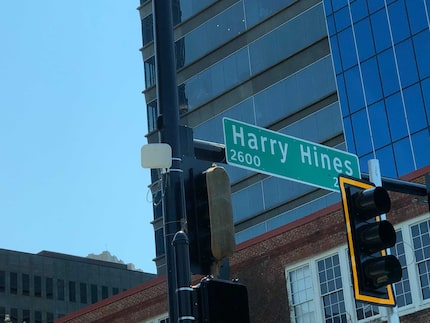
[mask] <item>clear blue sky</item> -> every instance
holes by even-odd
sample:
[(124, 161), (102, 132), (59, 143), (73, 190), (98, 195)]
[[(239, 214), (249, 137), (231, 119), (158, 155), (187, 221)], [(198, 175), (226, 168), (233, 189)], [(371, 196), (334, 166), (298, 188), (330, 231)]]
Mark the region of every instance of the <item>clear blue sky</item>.
[(126, 263), (132, 263), (147, 272), (155, 272), (154, 258), (155, 252), (152, 224), (152, 208), (147, 196), (147, 186), (150, 182), (149, 171), (140, 167), (140, 148), (146, 141), (147, 128), (144, 96), (141, 92), (144, 87), (143, 61), (139, 49), (142, 44), (137, 0), (86, 0), (64, 1), (60, 0), (26, 1), (0, 1), (0, 215), (1, 221), (0, 248), (33, 253), (46, 250), (81, 256), (108, 250)]

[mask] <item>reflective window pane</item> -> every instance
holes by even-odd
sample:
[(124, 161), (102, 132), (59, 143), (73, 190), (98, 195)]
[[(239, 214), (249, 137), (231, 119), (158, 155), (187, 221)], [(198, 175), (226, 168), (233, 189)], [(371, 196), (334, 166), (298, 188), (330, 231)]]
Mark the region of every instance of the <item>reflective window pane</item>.
[(406, 9), (403, 1), (396, 1), (388, 6), (388, 12), (390, 17), (392, 36), (395, 44), (401, 41), (410, 36), (409, 25), (406, 13)]
[(408, 135), (407, 125), (406, 123), (404, 109), (402, 99), (400, 93), (395, 94), (386, 99), (386, 107), (389, 121), (389, 125), (392, 138), (393, 141), (397, 140), (404, 137)]
[(395, 62), (393, 51), (394, 50), (390, 49), (378, 55), (378, 62), (380, 70), (380, 74), (382, 79), (383, 92), (385, 96), (387, 96), (399, 90), (399, 84), (397, 72)]
[(417, 168), (420, 168), (426, 166), (430, 164), (430, 156), (429, 151), (427, 147), (430, 147), (430, 133), (428, 129), (425, 129), (413, 135), (412, 136), (412, 142), (413, 144)]
[[(381, 172), (382, 176), (390, 177), (395, 178), (397, 177), (397, 171), (394, 156), (393, 147), (394, 146), (390, 145), (376, 151), (376, 158), (380, 160), (381, 165), (385, 165), (381, 168)], [(369, 156), (365, 161), (367, 165), (367, 161), (371, 158), (374, 158)]]
[(356, 113), (351, 116), (353, 126), (354, 136), (357, 138), (356, 143), (357, 154), (360, 156), (364, 155), (372, 151), (371, 139), (367, 115), (364, 109)]
[(341, 56), (343, 69), (345, 70), (357, 64), (357, 58), (356, 54), (354, 41), (351, 27), (338, 34), (339, 45), (340, 49)]
[(409, 137), (406, 138), (401, 140), (393, 144), (396, 163), (399, 175), (408, 173), (411, 169), (415, 169), (412, 153), (411, 145)]
[(358, 52), (360, 60), (362, 61), (374, 55), (375, 51), (374, 47), (371, 27), (369, 18), (367, 18), (354, 25), (354, 29), (356, 37)]
[(404, 90), (403, 93), (406, 109), (408, 121), (409, 128), (412, 133), (423, 129), (428, 126), (424, 106), (423, 100), (421, 92), (421, 87), (417, 84)]
[(388, 48), (391, 46), (391, 38), (388, 23), (387, 17), (384, 9), (371, 15), (371, 18), (370, 16), (375, 45), (376, 51), (379, 52)]
[(179, 68), (184, 66), (202, 56), (223, 43), (241, 33), (245, 28), (242, 3), (239, 2), (223, 12), (212, 18), (196, 29), (192, 31), (183, 38), (179, 40), (175, 43), (177, 53), (183, 53), (176, 59), (178, 60), (177, 67)]
[(260, 21), (281, 9), (281, 8), (285, 7), (298, 0), (244, 0), (244, 4), (246, 15), (246, 20), (248, 28), (253, 25), (257, 24)]
[(385, 108), (384, 101), (379, 102), (374, 104), (370, 106), (368, 110), (371, 126), (375, 148), (377, 149), (389, 144), (391, 140), (389, 131), (388, 120)]
[(346, 93), (348, 98), (349, 106), (351, 113), (355, 112), (364, 107), (364, 98), (362, 89), (362, 85), (359, 71), (358, 67), (355, 67), (345, 72), (344, 77), (345, 77)]
[(179, 97), (180, 101), (179, 104), (190, 110), (205, 102), (249, 77), (249, 68), (248, 57), (246, 47), (219, 62), (208, 69), (198, 74), (191, 79), (185, 82), (185, 95)]
[[(408, 17), (409, 23), (411, 28), (412, 34), (414, 34), (427, 28), (428, 28), (428, 24), (426, 14), (426, 6), (424, 5), (424, 1), (405, 1)], [(428, 6), (427, 9), (428, 11)]]
[(402, 87), (406, 87), (418, 81), (418, 74), (416, 66), (414, 51), (412, 46), (412, 42), (409, 40), (407, 40), (397, 45), (395, 49), (396, 51), (397, 64), (398, 64), (400, 80), (401, 80)]
[[(257, 183), (242, 190), (232, 194), (232, 199), (234, 219), (235, 223), (245, 219), (260, 212), (264, 210), (262, 194), (262, 187), (260, 182)], [(252, 201), (252, 203), (249, 202)]]
[(351, 5), (351, 9), (353, 21), (354, 23), (362, 19), (368, 15), (367, 2), (367, 0), (357, 0), (352, 2), (351, 1), (350, 7)]
[[(295, 17), (285, 24), (250, 44), (251, 66), (252, 73), (255, 74), (300, 50), (312, 44), (326, 35), (325, 15), (320, 4)], [(266, 50), (271, 47), (270, 51)]]
[(430, 49), (430, 30), (425, 30), (413, 38), (413, 43), (414, 43), (416, 59), (418, 66), (420, 78), (423, 79), (430, 76), (430, 61), (429, 57)]
[(382, 92), (380, 76), (379, 75), (377, 63), (375, 57), (361, 64), (362, 73), (363, 77), (363, 81), (366, 95), (367, 104), (371, 104), (381, 99), (382, 99)]

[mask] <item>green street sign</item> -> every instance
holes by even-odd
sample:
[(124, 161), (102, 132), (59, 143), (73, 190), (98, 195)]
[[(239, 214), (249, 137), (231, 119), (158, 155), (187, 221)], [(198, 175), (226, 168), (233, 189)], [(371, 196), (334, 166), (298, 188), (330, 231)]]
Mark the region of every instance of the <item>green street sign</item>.
[(353, 154), (326, 146), (297, 138), (224, 117), (223, 124), (226, 160), (228, 164), (278, 177), (284, 178), (322, 188), (333, 191), (339, 191), (338, 174), (361, 178), (358, 157)]

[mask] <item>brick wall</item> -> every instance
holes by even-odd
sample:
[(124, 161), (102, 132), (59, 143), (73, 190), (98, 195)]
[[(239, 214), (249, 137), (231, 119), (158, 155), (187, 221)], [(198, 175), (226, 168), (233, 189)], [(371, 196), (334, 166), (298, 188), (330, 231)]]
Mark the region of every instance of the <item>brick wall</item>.
[[(238, 249), (230, 261), (232, 275), (248, 286), (251, 322), (290, 322), (290, 318), (286, 286), (285, 267), (346, 243), (346, 234), (343, 214), (340, 202), (339, 203), (317, 212), (307, 217), (261, 236), (238, 246)], [(428, 205), (412, 203), (414, 196), (390, 192), (392, 203), (391, 211), (387, 215), (387, 219), (394, 224), (405, 221), (422, 214), (428, 212)], [(430, 312), (426, 310), (401, 319), (402, 322), (412, 322), (416, 318), (426, 317)], [(430, 167), (417, 174), (412, 174), (411, 179), (417, 178), (417, 182), (424, 183), (424, 174), (430, 171)], [(430, 320), (418, 320), (414, 322), (426, 322)]]
[[(346, 243), (346, 235), (343, 214), (340, 202), (334, 205), (287, 225), (239, 245), (235, 253), (230, 259), (231, 273), (232, 278), (237, 278), (248, 287), (251, 323), (267, 322), (290, 322), (290, 316), (285, 275), (285, 267)], [(167, 296), (164, 276), (88, 307), (57, 321), (58, 323), (119, 322), (138, 323), (167, 312)], [(413, 196), (390, 192), (392, 203), (392, 211), (387, 215), (387, 219), (394, 224), (410, 219), (418, 215), (428, 212), (428, 205), (412, 203)], [(430, 310), (424, 310), (401, 318), (401, 322), (430, 322)], [(407, 180), (416, 179), (423, 184), (424, 180), (423, 175), (430, 172), (430, 166), (412, 175)]]

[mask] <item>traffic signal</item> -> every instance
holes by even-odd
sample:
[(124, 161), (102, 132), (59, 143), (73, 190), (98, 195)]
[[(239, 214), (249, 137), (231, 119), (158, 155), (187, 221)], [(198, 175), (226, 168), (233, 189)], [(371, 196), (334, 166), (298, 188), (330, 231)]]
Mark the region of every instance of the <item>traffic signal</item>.
[(204, 275), (213, 274), (214, 265), (219, 263), (223, 259), (234, 253), (235, 245), (233, 215), (231, 200), (231, 190), (229, 178), (224, 168), (209, 164), (207, 161), (203, 161), (191, 158), (187, 164), (189, 166), (183, 169), (189, 173), (185, 177), (185, 192), (187, 219), (187, 231), (190, 243), (190, 258), (191, 272), (195, 274), (202, 274)]
[(198, 304), (197, 313), (196, 318), (197, 316), (199, 322), (212, 323), (249, 323), (250, 319), (249, 316), (248, 295), (246, 286), (239, 283), (239, 282), (219, 280), (211, 278), (204, 278), (195, 288), (197, 299), (195, 303)]
[(402, 270), (399, 260), (394, 255), (387, 255), (385, 249), (392, 247), (396, 244), (396, 234), (392, 224), (385, 220), (380, 220), (380, 215), (389, 212), (391, 205), (390, 197), (384, 188), (375, 186), (367, 182), (357, 179), (343, 176), (339, 176), (339, 182), (346, 225), (349, 253), (351, 264), (355, 300), (386, 306), (395, 306), (395, 298), (391, 284), (401, 280)]

